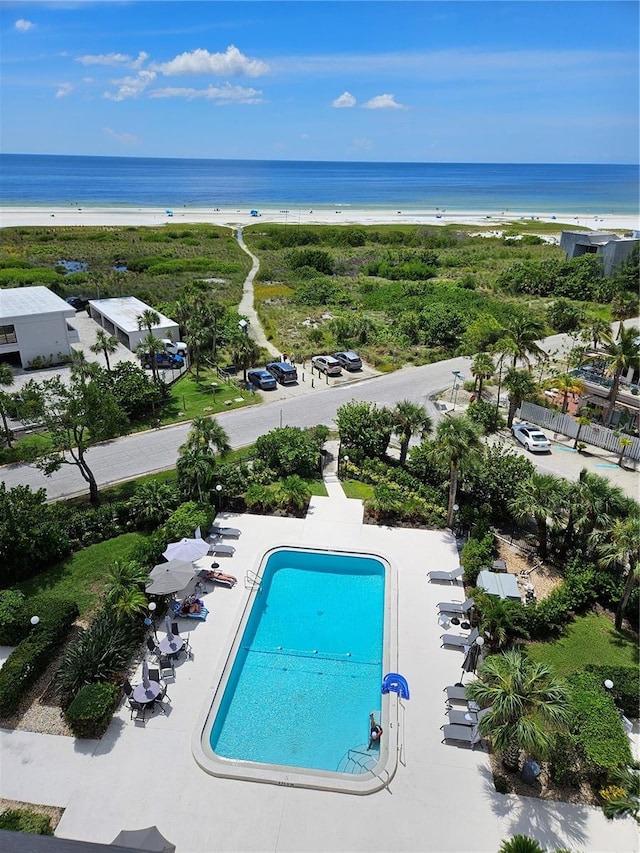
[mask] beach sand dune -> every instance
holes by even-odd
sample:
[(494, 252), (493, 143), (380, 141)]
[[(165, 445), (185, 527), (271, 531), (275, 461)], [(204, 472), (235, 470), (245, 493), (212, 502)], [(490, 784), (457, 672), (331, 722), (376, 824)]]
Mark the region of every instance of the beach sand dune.
[(172, 213), (154, 208), (67, 207), (12, 207), (0, 208), (0, 227), (59, 226), (157, 226), (167, 223), (206, 223), (234, 228), (263, 222), (278, 223), (290, 226), (313, 224), (344, 224), (379, 225), (385, 224), (442, 225), (455, 223), (465, 225), (498, 229), (509, 223), (527, 222), (528, 232), (532, 221), (558, 224), (558, 232), (569, 226), (577, 230), (620, 231), (630, 232), (640, 230), (640, 217), (615, 215), (569, 214), (522, 213), (511, 211), (411, 211), (372, 209), (319, 209), (261, 210), (257, 217), (248, 210), (233, 209), (177, 208)]

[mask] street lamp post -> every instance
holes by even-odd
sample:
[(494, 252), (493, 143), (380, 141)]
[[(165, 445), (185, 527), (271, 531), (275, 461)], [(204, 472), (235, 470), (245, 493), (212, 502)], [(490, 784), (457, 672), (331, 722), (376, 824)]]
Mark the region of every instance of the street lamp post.
[(215, 488), (217, 495), (218, 513), (220, 513), (221, 509), (221, 502), (222, 498), (221, 494), (223, 488), (221, 484), (216, 484)]
[(348, 474), (346, 466), (348, 465), (349, 461), (349, 457), (350, 456), (346, 455), (343, 458), (343, 479), (345, 479)]
[(155, 639), (157, 640), (157, 637), (155, 621), (155, 613), (157, 606), (156, 602), (152, 601), (148, 603), (148, 607), (149, 615), (145, 618), (144, 622), (147, 627), (151, 627), (153, 631)]
[(243, 380), (245, 388), (247, 384), (247, 356), (248, 334), (248, 330), (249, 324), (245, 319), (241, 319), (238, 323), (238, 327), (244, 334), (245, 339), (243, 346)]
[(458, 386), (458, 381), (462, 382), (464, 379), (463, 375), (458, 371), (452, 371), (454, 378), (454, 383), (452, 391), (453, 403), (453, 410), (455, 411), (456, 404), (457, 400)]
[(31, 617), (30, 622), (33, 627), (37, 626), (39, 624), (40, 618), (36, 615), (35, 615)]

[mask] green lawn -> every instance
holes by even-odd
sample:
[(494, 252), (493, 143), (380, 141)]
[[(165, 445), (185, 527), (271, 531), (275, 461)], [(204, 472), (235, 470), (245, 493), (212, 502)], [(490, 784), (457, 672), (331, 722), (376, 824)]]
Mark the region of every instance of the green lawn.
[(347, 498), (359, 499), (365, 501), (373, 497), (373, 485), (354, 480), (344, 480), (341, 484), (344, 492)]
[(170, 387), (170, 399), (161, 416), (161, 423), (165, 425), (192, 419), (196, 417), (211, 415), (221, 412), (260, 402), (260, 397), (235, 385), (229, 385), (219, 378), (213, 370), (200, 370), (200, 382), (195, 381), (195, 375), (186, 373)]
[(107, 541), (95, 544), (73, 554), (64, 560), (38, 575), (17, 585), (18, 589), (28, 596), (46, 592), (70, 598), (76, 601), (81, 614), (91, 610), (97, 604), (102, 592), (105, 570), (114, 560), (126, 560), (135, 545), (144, 539), (144, 535), (137, 533), (127, 533)]
[(528, 654), (533, 660), (550, 664), (561, 677), (575, 671), (580, 671), (588, 664), (628, 667), (638, 665), (638, 648), (632, 637), (625, 632), (616, 631), (611, 621), (604, 616), (595, 614), (575, 618), (568, 628), (566, 635), (550, 643), (535, 643), (527, 647)]

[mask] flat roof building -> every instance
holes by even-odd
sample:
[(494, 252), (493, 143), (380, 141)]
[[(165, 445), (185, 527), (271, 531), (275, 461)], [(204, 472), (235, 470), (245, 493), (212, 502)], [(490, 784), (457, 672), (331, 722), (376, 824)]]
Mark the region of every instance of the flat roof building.
[[(90, 300), (89, 304), (90, 316), (110, 334), (115, 336), (122, 344), (132, 351), (136, 351), (138, 343), (148, 335), (147, 327), (139, 328), (139, 317), (147, 310), (155, 310), (135, 297), (117, 297), (101, 299)], [(175, 341), (179, 340), (179, 327), (176, 322), (157, 312), (160, 319), (159, 323), (151, 327), (151, 334), (159, 339), (169, 338)]]
[(561, 231), (560, 247), (566, 252), (568, 260), (589, 253), (596, 254), (602, 258), (604, 274), (608, 276), (613, 272), (614, 268), (624, 261), (630, 255), (634, 248), (640, 241), (637, 237), (621, 237), (614, 233), (579, 231)]
[(0, 356), (18, 354), (23, 368), (38, 367), (63, 363), (71, 352), (71, 344), (79, 342), (78, 332), (68, 320), (76, 315), (75, 309), (45, 286), (25, 287), (0, 289)]

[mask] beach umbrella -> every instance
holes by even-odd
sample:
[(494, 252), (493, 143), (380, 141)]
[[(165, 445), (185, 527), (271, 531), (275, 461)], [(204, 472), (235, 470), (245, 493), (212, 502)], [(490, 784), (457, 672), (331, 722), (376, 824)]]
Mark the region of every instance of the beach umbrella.
[(164, 563), (156, 565), (149, 574), (150, 582), (146, 588), (146, 593), (159, 595), (168, 594), (184, 589), (193, 578), (195, 573), (194, 567), (191, 562), (182, 560), (174, 559)]
[(111, 844), (149, 852), (150, 853), (175, 853), (176, 846), (165, 838), (155, 825), (146, 828), (135, 830), (122, 830), (111, 843)]
[(191, 561), (196, 560), (204, 556), (208, 553), (210, 546), (204, 539), (198, 538), (184, 538), (177, 542), (169, 544), (163, 554), (167, 560), (186, 560)]
[(477, 666), (478, 666), (481, 649), (482, 644), (478, 644), (476, 641), (468, 648), (463, 662), (462, 669), (463, 673), (466, 672), (475, 673)]

